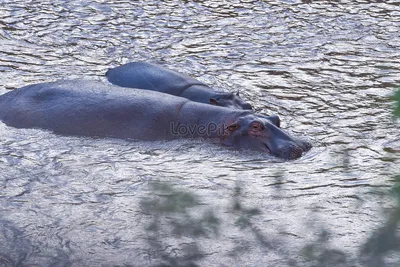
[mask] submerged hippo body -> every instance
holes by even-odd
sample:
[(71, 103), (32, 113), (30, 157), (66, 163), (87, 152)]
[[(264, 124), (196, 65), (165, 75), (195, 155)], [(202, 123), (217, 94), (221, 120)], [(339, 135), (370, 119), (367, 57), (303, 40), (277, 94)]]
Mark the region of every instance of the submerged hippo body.
[(108, 79), (112, 84), (124, 87), (136, 88), (156, 91), (182, 97), (189, 99), (193, 101), (203, 103), (240, 109), (252, 109), (251, 105), (247, 103), (236, 94), (229, 93), (218, 91), (195, 79), (187, 75), (176, 72), (151, 63), (141, 62), (133, 62), (108, 70), (106, 74)]
[(263, 151), (285, 159), (293, 159), (299, 157), (311, 147), (308, 143), (292, 137), (282, 131), (279, 127), (279, 118), (275, 116), (256, 115), (250, 111), (238, 110), (194, 102), (183, 98), (151, 91), (108, 85), (94, 81), (57, 81), (59, 82), (37, 84), (24, 87), (12, 91), (0, 96), (0, 120), (10, 126), (21, 128), (41, 128), (50, 130), (60, 134), (71, 135), (110, 137), (130, 139), (152, 140), (201, 137), (206, 138), (215, 138), (225, 145)]

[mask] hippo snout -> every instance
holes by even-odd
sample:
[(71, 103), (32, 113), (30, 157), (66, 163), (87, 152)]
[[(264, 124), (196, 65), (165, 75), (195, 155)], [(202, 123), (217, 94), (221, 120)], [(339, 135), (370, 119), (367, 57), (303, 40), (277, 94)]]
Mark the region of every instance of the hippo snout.
[(301, 141), (299, 142), (290, 144), (278, 150), (277, 156), (284, 159), (291, 160), (296, 159), (300, 157), (306, 152), (311, 149), (311, 145), (309, 142), (305, 141)]
[(303, 149), (295, 145), (290, 145), (286, 147), (285, 147), (279, 151), (277, 156), (281, 158), (290, 160), (295, 159), (296, 159), (302, 156), (303, 152)]

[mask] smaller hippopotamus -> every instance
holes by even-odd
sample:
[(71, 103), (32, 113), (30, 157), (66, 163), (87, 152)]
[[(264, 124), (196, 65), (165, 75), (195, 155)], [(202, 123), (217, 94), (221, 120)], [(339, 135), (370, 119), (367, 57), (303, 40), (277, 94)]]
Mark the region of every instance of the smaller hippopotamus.
[(240, 96), (238, 92), (236, 94), (218, 91), (195, 79), (187, 75), (176, 72), (154, 64), (143, 62), (132, 62), (108, 70), (106, 75), (110, 83), (118, 86), (142, 89), (156, 91), (182, 97), (197, 102), (238, 109), (252, 110), (252, 106), (244, 101)]
[(227, 146), (256, 150), (285, 159), (296, 159), (311, 148), (308, 142), (292, 137), (280, 128), (280, 119), (276, 116), (255, 115), (252, 111), (233, 109), (194, 102), (184, 98), (146, 90), (126, 88), (94, 81), (73, 80), (75, 81), (62, 81), (32, 85), (17, 89), (0, 96), (0, 120), (10, 126), (21, 128), (38, 128), (47, 129), (59, 134), (118, 138), (127, 139), (154, 140), (188, 138), (195, 138), (214, 139)]

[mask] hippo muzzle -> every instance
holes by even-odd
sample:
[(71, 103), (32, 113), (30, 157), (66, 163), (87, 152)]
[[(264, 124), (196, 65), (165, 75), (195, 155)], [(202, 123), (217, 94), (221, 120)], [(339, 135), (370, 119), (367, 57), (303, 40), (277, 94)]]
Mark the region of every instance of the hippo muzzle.
[(300, 157), (311, 148), (311, 144), (309, 142), (301, 140), (296, 140), (295, 142), (286, 140), (280, 140), (276, 142), (278, 142), (282, 144), (276, 148), (272, 149), (270, 149), (272, 155), (277, 156), (277, 157), (290, 160), (299, 158)]

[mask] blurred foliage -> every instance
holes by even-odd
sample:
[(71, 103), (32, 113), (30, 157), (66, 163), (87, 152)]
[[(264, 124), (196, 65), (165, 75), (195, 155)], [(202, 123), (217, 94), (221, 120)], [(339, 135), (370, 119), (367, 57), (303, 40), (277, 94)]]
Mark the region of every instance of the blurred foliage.
[[(391, 192), (396, 200), (396, 205), (388, 212), (387, 219), (384, 225), (373, 232), (361, 249), (361, 258), (364, 263), (366, 267), (373, 267), (388, 266), (386, 258), (391, 256), (391, 252), (400, 252), (400, 237), (397, 230), (399, 225), (400, 219), (400, 175), (395, 176), (395, 184), (393, 187)], [(400, 266), (400, 259), (398, 259), (394, 262), (392, 262), (390, 266)]]
[[(315, 227), (311, 229), (314, 233), (319, 233), (316, 240), (303, 247), (299, 254), (302, 259), (298, 257), (294, 258), (290, 251), (285, 250), (285, 242), (284, 237), (275, 238), (267, 237), (260, 228), (253, 223), (257, 216), (262, 214), (260, 209), (252, 207), (246, 207), (243, 203), (242, 188), (238, 186), (234, 189), (229, 214), (233, 217), (232, 224), (239, 228), (244, 237), (252, 236), (254, 241), (249, 243), (244, 239), (231, 251), (230, 256), (235, 257), (257, 247), (283, 255), (287, 262), (285, 266), (334, 267), (364, 266), (371, 267), (400, 266), (400, 259), (391, 260), (389, 264), (387, 259), (400, 252), (400, 237), (397, 230), (400, 222), (400, 175), (398, 175), (392, 191), (393, 195), (397, 201), (395, 206), (389, 211), (386, 223), (381, 227), (371, 232), (370, 237), (360, 246), (359, 257), (355, 258), (347, 251), (331, 247), (329, 243), (330, 235), (329, 230)], [(162, 266), (166, 267), (201, 266), (199, 262), (208, 255), (201, 248), (202, 238), (211, 238), (218, 239), (221, 228), (221, 221), (208, 206), (201, 202), (199, 197), (189, 192), (184, 192), (164, 183), (152, 183), (151, 187), (152, 195), (142, 200), (141, 205), (142, 211), (150, 217), (150, 222), (146, 229), (148, 233), (148, 242), (152, 259), (159, 262), (153, 266)], [(182, 239), (178, 242), (174, 242), (172, 238)]]
[(393, 98), (395, 101), (396, 105), (394, 111), (394, 115), (398, 117), (400, 117), (400, 87), (396, 92)]
[(344, 252), (337, 249), (333, 249), (329, 247), (329, 239), (330, 233), (326, 230), (321, 230), (317, 240), (312, 243), (307, 245), (302, 249), (301, 254), (310, 264), (307, 266), (320, 267), (325, 267), (330, 266), (334, 267), (345, 266), (349, 266), (348, 261), (348, 255)]
[[(198, 197), (191, 193), (180, 191), (165, 183), (151, 183), (152, 196), (141, 200), (141, 208), (145, 214), (150, 215), (151, 220), (147, 228), (148, 236), (148, 243), (153, 257), (160, 259), (160, 263), (155, 266), (173, 266), (179, 267), (183, 266), (192, 267), (199, 266), (195, 263), (205, 256), (194, 238), (217, 236), (219, 229), (219, 220), (210, 209), (205, 210), (201, 216), (199, 211), (204, 206), (199, 202)], [(179, 238), (185, 237), (194, 241), (186, 242), (181, 246), (174, 248), (166, 241), (174, 237)]]
[[(350, 263), (349, 256), (343, 251), (329, 248), (328, 241), (329, 232), (323, 230), (320, 237), (317, 241), (304, 247), (301, 254), (310, 262), (312, 267), (341, 266), (357, 266), (355, 262), (362, 264), (362, 266), (371, 267), (400, 266), (400, 260), (398, 256), (400, 252), (400, 237), (398, 232), (400, 220), (400, 174), (395, 177), (395, 183), (390, 193), (395, 200), (395, 204), (393, 208), (388, 211), (386, 221), (383, 226), (371, 232), (364, 244), (360, 244), (359, 258)], [(400, 89), (398, 89), (393, 98), (395, 104), (394, 115), (400, 118)]]
[[(359, 245), (360, 251), (355, 259), (350, 252), (331, 247), (329, 243), (330, 235), (329, 230), (312, 228), (313, 233), (319, 233), (316, 240), (304, 246), (298, 257), (289, 254), (284, 248), (285, 244), (283, 240), (269, 238), (255, 225), (254, 220), (257, 216), (262, 214), (261, 210), (255, 207), (248, 208), (244, 205), (243, 190), (240, 186), (236, 186), (233, 193), (229, 214), (233, 217), (233, 225), (239, 228), (246, 238), (252, 236), (256, 244), (263, 249), (269, 250), (284, 256), (288, 260), (285, 266), (332, 267), (347, 267), (354, 266), (377, 267), (400, 266), (400, 260), (398, 256), (400, 252), (400, 237), (398, 232), (400, 220), (400, 175), (396, 175), (395, 183), (390, 193), (395, 200), (395, 206), (387, 212), (385, 222), (382, 226), (371, 232), (369, 236), (364, 243)], [(165, 183), (152, 183), (151, 188), (151, 196), (141, 201), (141, 208), (144, 214), (149, 215), (150, 221), (146, 229), (148, 233), (148, 242), (153, 259), (160, 259), (155, 266), (176, 267), (186, 266), (191, 267), (200, 266), (198, 262), (208, 255), (200, 249), (201, 238), (218, 238), (221, 230), (221, 220), (195, 195), (189, 192), (181, 191)], [(255, 248), (253, 243), (242, 240), (232, 251), (229, 255), (234, 257)], [(400, 118), (400, 88), (393, 97), (396, 103), (394, 115)], [(188, 238), (192, 241), (177, 242), (171, 245), (171, 238)], [(281, 185), (282, 174), (278, 174), (277, 179), (277, 185)], [(347, 164), (349, 171), (351, 167)]]
[(206, 210), (203, 215), (197, 218), (190, 213), (195, 209), (202, 205), (201, 204), (195, 195), (187, 192), (183, 192), (175, 189), (170, 185), (163, 183), (155, 183), (151, 184), (154, 197), (150, 199), (144, 199), (141, 203), (141, 208), (146, 212), (150, 212), (153, 216), (153, 220), (147, 229), (148, 231), (157, 232), (159, 229), (161, 216), (167, 216), (170, 218), (167, 223), (171, 228), (171, 234), (179, 236), (194, 236), (192, 237), (204, 236), (208, 237), (209, 233), (218, 234), (219, 221), (211, 210)]
[(271, 243), (267, 239), (265, 235), (256, 227), (254, 225), (252, 221), (253, 217), (262, 213), (258, 208), (248, 208), (244, 206), (241, 199), (242, 197), (242, 188), (237, 185), (234, 190), (233, 201), (233, 214), (236, 218), (235, 222), (235, 226), (239, 227), (242, 230), (246, 229), (250, 231), (261, 246), (266, 247), (272, 248)]

